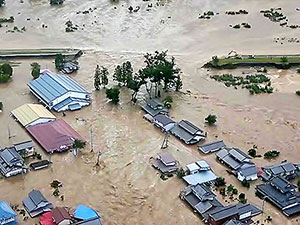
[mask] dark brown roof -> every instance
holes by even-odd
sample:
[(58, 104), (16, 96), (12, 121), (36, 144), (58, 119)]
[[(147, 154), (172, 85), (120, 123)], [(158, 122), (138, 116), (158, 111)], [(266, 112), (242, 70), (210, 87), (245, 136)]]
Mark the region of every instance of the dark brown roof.
[(166, 164), (174, 163), (176, 161), (174, 157), (173, 157), (171, 153), (167, 152), (162, 152), (158, 154), (158, 155), (162, 161)]
[(52, 208), (51, 214), (52, 212), (52, 216), (56, 224), (58, 224), (63, 221), (66, 220), (71, 220), (71, 217), (69, 213), (65, 207), (57, 207), (53, 209)]

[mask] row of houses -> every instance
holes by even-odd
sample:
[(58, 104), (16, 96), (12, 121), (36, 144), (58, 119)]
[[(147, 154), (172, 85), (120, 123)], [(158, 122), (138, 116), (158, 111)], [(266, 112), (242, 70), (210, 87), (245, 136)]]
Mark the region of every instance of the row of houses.
[(42, 147), (47, 153), (62, 152), (70, 149), (74, 140), (79, 140), (84, 141), (84, 139), (67, 123), (62, 119), (58, 119), (49, 111), (43, 106), (39, 104), (24, 104), (11, 112), (11, 114), (29, 133)]
[[(39, 221), (41, 225), (65, 225), (69, 224), (80, 225), (102, 225), (101, 218), (98, 213), (94, 210), (86, 206), (82, 205), (77, 206), (77, 207), (73, 213), (71, 213), (70, 209), (66, 207), (54, 207), (52, 203), (49, 202), (39, 190), (33, 190), (27, 194), (29, 195), (23, 200), (23, 205), (28, 214), (33, 218), (39, 216)], [(11, 207), (5, 200), (0, 203), (0, 225), (17, 225), (17, 215)]]
[(186, 120), (181, 120), (180, 122), (176, 122), (169, 117), (168, 116), (168, 109), (165, 108), (163, 104), (156, 99), (152, 99), (142, 106), (142, 108), (147, 114), (143, 117), (154, 124), (154, 125), (163, 131), (161, 132), (170, 133), (182, 141), (186, 144), (190, 145), (195, 144), (205, 139), (207, 134), (202, 130), (196, 126), (192, 123)]

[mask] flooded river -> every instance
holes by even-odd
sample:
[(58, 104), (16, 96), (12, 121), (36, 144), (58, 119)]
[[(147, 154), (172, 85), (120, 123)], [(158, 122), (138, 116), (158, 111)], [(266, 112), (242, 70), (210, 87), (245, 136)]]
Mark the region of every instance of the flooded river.
[[(71, 153), (55, 154), (51, 159), (54, 163), (50, 169), (27, 173), (23, 178), (21, 176), (0, 180), (0, 199), (21, 206), (21, 201), (32, 188), (39, 189), (54, 205), (74, 208), (80, 203), (94, 208), (100, 213), (105, 225), (127, 225), (131, 224), (148, 225), (179, 225), (202, 224), (199, 218), (178, 196), (185, 184), (175, 177), (163, 182), (148, 161), (158, 153), (164, 137), (161, 132), (146, 121), (142, 119), (143, 113), (138, 106), (130, 103), (130, 91), (122, 88), (120, 106), (113, 106), (106, 101), (104, 89), (95, 93), (93, 86), (94, 70), (97, 64), (107, 67), (112, 72), (115, 65), (130, 59), (136, 71), (143, 65), (143, 53), (169, 49), (169, 54), (175, 56), (179, 67), (183, 69), (183, 93), (173, 93), (174, 103), (169, 115), (176, 120), (187, 119), (208, 131), (208, 141), (223, 139), (227, 145), (238, 147), (246, 151), (255, 144), (260, 154), (273, 149), (279, 150), (282, 154), (275, 160), (269, 161), (259, 158), (254, 160), (258, 166), (276, 163), (286, 159), (296, 163), (300, 163), (300, 98), (294, 94), (300, 87), (300, 79), (295, 69), (284, 71), (272, 69), (268, 72), (275, 88), (275, 94), (251, 96), (246, 90), (229, 88), (208, 78), (210, 74), (227, 72), (238, 74), (249, 72), (249, 68), (232, 71), (208, 71), (200, 67), (214, 55), (225, 55), (233, 49), (242, 54), (287, 54), (299, 53), (299, 43), (274, 43), (274, 37), (300, 38), (298, 29), (283, 28), (264, 17), (259, 10), (281, 7), (284, 14), (288, 16), (290, 25), (300, 22), (299, 1), (222, 0), (140, 1), (66, 0), (63, 6), (50, 6), (46, 0), (6, 0), (7, 5), (0, 10), (0, 17), (14, 15), (15, 24), (0, 28), (0, 49), (19, 48), (70, 47), (85, 49), (85, 53), (79, 60), (81, 68), (78, 73), (71, 76), (85, 87), (92, 92), (92, 105), (76, 112), (67, 112), (64, 119), (88, 141), (91, 127), (94, 133), (94, 152), (90, 152), (89, 145), (76, 159)], [(25, 103), (34, 103), (38, 101), (29, 92), (27, 84), (32, 78), (30, 74), (30, 62), (37, 61), (44, 68), (55, 69), (52, 60), (17, 60), (20, 64), (14, 68), (14, 76), (11, 82), (0, 85), (0, 99), (4, 104), (4, 112), (0, 113), (0, 146), (7, 146), (30, 138), (29, 134), (9, 116), (10, 111)], [(205, 159), (217, 175), (226, 177), (227, 183), (232, 183), (242, 192), (246, 193), (248, 201), (261, 207), (263, 202), (254, 195), (254, 186), (262, 181), (255, 181), (248, 190), (240, 185), (234, 177), (228, 176), (223, 166), (216, 162), (214, 155), (201, 155), (194, 146), (186, 146), (171, 136), (169, 149), (182, 166), (199, 159)], [(288, 219), (272, 206), (266, 202), (264, 214), (254, 219), (264, 223), (263, 219), (270, 215), (274, 221), (264, 224), (297, 224), (296, 218)], [(65, 198), (64, 202), (53, 196), (49, 183), (55, 179), (63, 181), (61, 192)], [(209, 127), (204, 124), (204, 118), (211, 113), (218, 116), (217, 126)], [(69, 19), (81, 29), (71, 33), (65, 33), (65, 24)], [(248, 15), (227, 16), (224, 11), (242, 9), (249, 11)], [(199, 15), (209, 10), (219, 13), (209, 20), (198, 19)], [(236, 30), (228, 26), (244, 22), (251, 24), (252, 28)], [(14, 26), (27, 28), (25, 33), (7, 33)], [(20, 224), (35, 224), (38, 220), (33, 218), (23, 222), (19, 216)], [(95, 167), (98, 151), (102, 152), (100, 167)], [(128, 6), (141, 7), (137, 12), (129, 13)], [(45, 159), (49, 158), (37, 144), (37, 150)], [(14, 137), (8, 140), (8, 126)], [(139, 96), (140, 100), (145, 97), (142, 93)], [(81, 13), (86, 10), (91, 11), (85, 14)], [(219, 200), (225, 201), (220, 195)]]

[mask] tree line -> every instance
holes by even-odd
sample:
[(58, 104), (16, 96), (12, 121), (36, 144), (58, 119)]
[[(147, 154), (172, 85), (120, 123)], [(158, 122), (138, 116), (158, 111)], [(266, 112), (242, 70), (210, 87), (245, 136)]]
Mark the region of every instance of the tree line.
[[(144, 66), (135, 73), (130, 61), (127, 61), (120, 65), (117, 65), (115, 68), (112, 76), (114, 81), (118, 83), (118, 87), (114, 87), (106, 90), (107, 97), (113, 101), (113, 103), (118, 103), (119, 99), (119, 87), (125, 87), (132, 90), (131, 100), (136, 103), (137, 99), (137, 94), (143, 86), (145, 88), (150, 98), (156, 98), (161, 96), (161, 91), (167, 91), (172, 90), (179, 91), (182, 87), (181, 70), (177, 66), (174, 57), (168, 57), (167, 51), (160, 52), (156, 51), (152, 54), (148, 53), (144, 55)], [(96, 90), (100, 90), (102, 85), (104, 89), (108, 84), (109, 78), (108, 80), (109, 74), (108, 69), (102, 66), (97, 65), (94, 77), (94, 86)]]

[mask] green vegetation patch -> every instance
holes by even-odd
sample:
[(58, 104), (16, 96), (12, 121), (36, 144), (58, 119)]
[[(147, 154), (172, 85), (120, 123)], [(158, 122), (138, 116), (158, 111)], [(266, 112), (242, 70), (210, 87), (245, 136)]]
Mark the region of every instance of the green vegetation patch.
[(11, 16), (8, 18), (4, 17), (0, 17), (0, 24), (3, 23), (13, 23), (14, 22), (14, 18), (15, 17)]
[(233, 86), (237, 89), (237, 86), (248, 89), (251, 94), (270, 93), (274, 92), (273, 91), (273, 87), (271, 85), (270, 77), (269, 79), (265, 74), (246, 75), (246, 77), (240, 76), (234, 76), (231, 74), (223, 74), (221, 75), (214, 75), (210, 76), (210, 78), (223, 83), (228, 87)]

